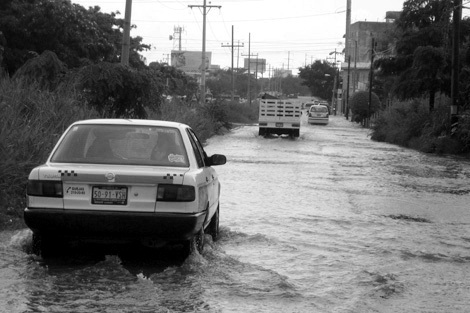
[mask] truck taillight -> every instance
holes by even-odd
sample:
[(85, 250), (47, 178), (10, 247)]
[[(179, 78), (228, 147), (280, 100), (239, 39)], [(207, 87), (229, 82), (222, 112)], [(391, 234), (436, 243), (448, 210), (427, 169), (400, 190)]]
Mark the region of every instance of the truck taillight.
[(27, 187), (27, 196), (50, 197), (56, 197), (60, 198), (63, 197), (63, 192), (62, 181), (57, 181), (35, 180), (29, 180)]
[(195, 200), (195, 188), (192, 186), (164, 184), (158, 185), (157, 194), (157, 201), (180, 202), (190, 202)]

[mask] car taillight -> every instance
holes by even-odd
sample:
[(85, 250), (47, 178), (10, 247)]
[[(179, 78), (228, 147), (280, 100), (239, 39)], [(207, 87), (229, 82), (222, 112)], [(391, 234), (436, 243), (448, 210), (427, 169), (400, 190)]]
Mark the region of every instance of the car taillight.
[(31, 196), (48, 197), (59, 197), (59, 198), (63, 197), (63, 192), (62, 181), (55, 181), (33, 180), (29, 180), (27, 187), (27, 195)]
[(195, 189), (193, 186), (177, 185), (159, 185), (157, 191), (157, 201), (181, 202), (190, 202), (195, 200)]

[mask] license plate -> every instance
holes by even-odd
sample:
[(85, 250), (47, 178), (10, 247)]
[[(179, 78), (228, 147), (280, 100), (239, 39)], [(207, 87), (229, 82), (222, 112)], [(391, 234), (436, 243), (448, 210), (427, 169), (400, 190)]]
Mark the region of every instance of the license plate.
[(92, 204), (109, 205), (127, 205), (127, 187), (109, 186), (93, 186), (92, 191)]
[(283, 127), (283, 123), (276, 123), (275, 126), (278, 127)]
[(322, 117), (322, 114), (317, 114), (317, 117)]

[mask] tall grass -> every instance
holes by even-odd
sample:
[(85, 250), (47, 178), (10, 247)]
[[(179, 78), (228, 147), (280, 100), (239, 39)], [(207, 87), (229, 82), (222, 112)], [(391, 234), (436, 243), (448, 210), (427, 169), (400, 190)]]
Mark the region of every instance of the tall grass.
[(174, 121), (189, 125), (197, 133), (200, 140), (204, 141), (215, 134), (219, 134), (224, 131), (231, 129), (234, 123), (243, 123), (248, 124), (258, 121), (258, 112), (259, 108), (256, 104), (250, 106), (246, 104), (236, 102), (218, 101), (201, 106), (189, 106), (185, 103), (175, 98), (173, 100), (163, 103), (158, 111), (148, 113), (149, 118), (156, 119)]
[[(97, 113), (80, 106), (77, 99), (78, 94), (60, 91), (53, 92), (41, 90), (34, 84), (28, 84), (5, 77), (0, 80), (0, 115), (2, 119), (0, 126), (0, 157), (2, 161), (0, 165), (0, 210), (13, 217), (22, 216), (22, 209), (25, 205), (24, 200), (25, 188), (29, 172), (34, 167), (45, 161), (55, 142), (69, 124), (76, 120), (95, 117)], [(6, 216), (0, 216), (0, 227), (10, 221)]]

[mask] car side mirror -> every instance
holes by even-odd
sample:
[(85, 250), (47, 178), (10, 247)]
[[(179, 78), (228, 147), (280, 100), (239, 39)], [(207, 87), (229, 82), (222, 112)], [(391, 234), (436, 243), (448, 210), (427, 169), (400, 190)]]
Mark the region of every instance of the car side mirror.
[(217, 154), (215, 154), (207, 158), (206, 159), (206, 165), (209, 166), (221, 165), (226, 164), (226, 159), (225, 155)]

